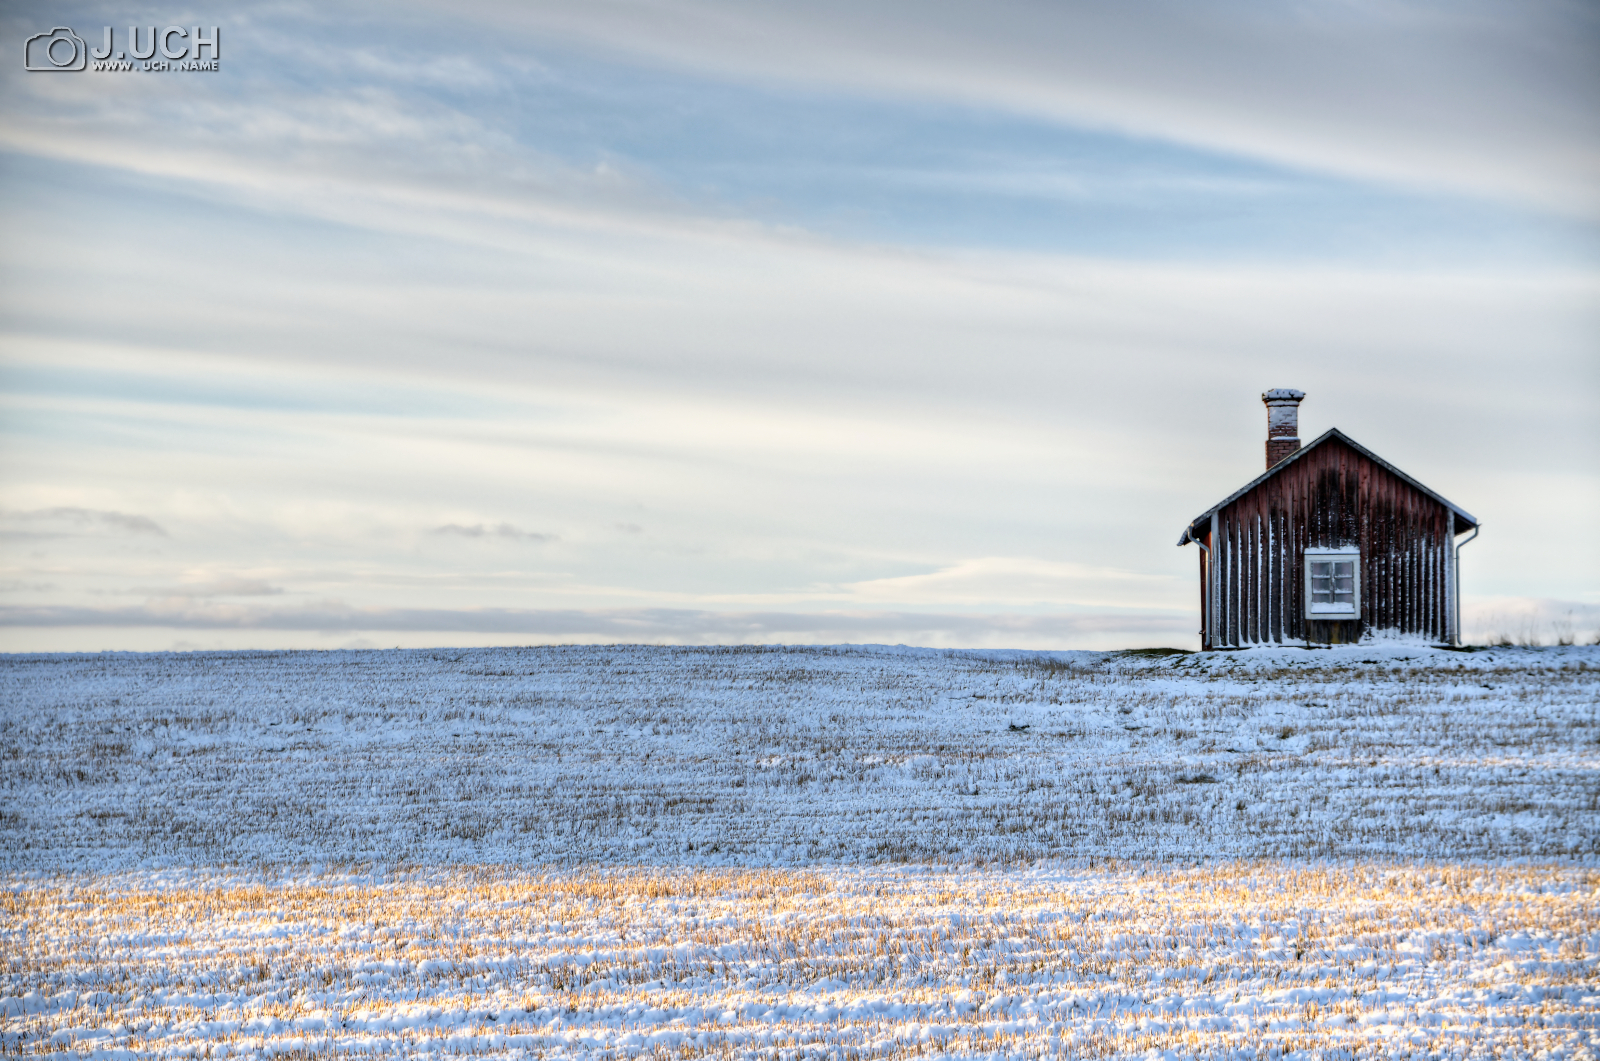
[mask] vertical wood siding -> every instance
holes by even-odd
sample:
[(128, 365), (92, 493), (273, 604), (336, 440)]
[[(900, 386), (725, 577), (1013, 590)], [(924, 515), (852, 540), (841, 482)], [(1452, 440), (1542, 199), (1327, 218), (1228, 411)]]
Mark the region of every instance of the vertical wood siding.
[[(1211, 552), (1202, 555), (1203, 621), (1211, 647), (1300, 641), (1349, 642), (1374, 629), (1446, 640), (1449, 635), (1451, 518), (1448, 509), (1366, 457), (1333, 438), (1218, 512), (1214, 530), (1201, 538)], [(1360, 546), (1360, 621), (1307, 621), (1304, 616), (1304, 557), (1306, 548)]]

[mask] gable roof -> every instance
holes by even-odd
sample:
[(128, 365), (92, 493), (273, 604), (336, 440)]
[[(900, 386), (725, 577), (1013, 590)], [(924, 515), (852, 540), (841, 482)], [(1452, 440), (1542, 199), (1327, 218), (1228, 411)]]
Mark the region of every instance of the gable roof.
[(1336, 428), (1331, 429), (1282, 460), (1262, 474), (1189, 522), (1177, 544), (1182, 546), (1195, 539), (1197, 530), (1217, 512), (1270, 479), (1316, 448), (1332, 440), (1337, 440), (1380, 466), (1401, 480), (1454, 512), (1458, 528), (1471, 529), (1478, 527), (1479, 521), (1464, 510), (1359, 444)]

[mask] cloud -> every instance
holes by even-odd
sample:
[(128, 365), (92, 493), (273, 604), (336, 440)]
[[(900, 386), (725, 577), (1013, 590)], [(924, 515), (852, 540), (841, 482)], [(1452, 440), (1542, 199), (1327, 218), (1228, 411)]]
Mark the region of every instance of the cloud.
[[(898, 610), (724, 611), (684, 608), (567, 609), (354, 607), (334, 600), (292, 609), (201, 600), (198, 593), (179, 592), (129, 607), (0, 606), (0, 627), (57, 628), (152, 628), (224, 631), (295, 631), (321, 634), (403, 632), (449, 635), (524, 635), (534, 640), (704, 644), (729, 643), (899, 643), (943, 647), (1132, 647), (1157, 644), (1185, 645), (1192, 642), (1194, 618), (1180, 609), (1091, 607), (1040, 614)], [(1521, 644), (1590, 643), (1600, 637), (1600, 604), (1547, 598), (1483, 598), (1464, 603), (1468, 643), (1508, 640)]]
[(1193, 638), (1189, 616), (1152, 610), (1128, 610), (1118, 614), (967, 614), (899, 611), (857, 612), (718, 612), (689, 609), (502, 609), (354, 608), (334, 602), (304, 608), (278, 609), (239, 605), (200, 604), (171, 600), (124, 608), (40, 607), (0, 607), (0, 627), (142, 627), (337, 632), (420, 631), (448, 634), (525, 634), (534, 639), (700, 644), (721, 643), (901, 643), (944, 646), (1068, 647), (1090, 643), (1121, 645), (1180, 643)]
[(0, 521), (28, 525), (44, 524), (48, 529), (42, 531), (0, 530), (0, 534), (9, 537), (65, 537), (98, 532), (131, 535), (169, 536), (165, 530), (148, 517), (109, 510), (98, 510), (75, 507), (57, 507), (44, 509), (0, 513)]
[(1468, 643), (1554, 644), (1559, 642), (1600, 643), (1600, 603), (1549, 598), (1500, 596), (1463, 601), (1462, 613), (1464, 640)]
[(1112, 3), (1012, 0), (982, 5), (824, 2), (796, 5), (753, 5), (735, 0), (603, 0), (574, 6), (470, 2), (449, 4), (449, 12), (538, 40), (558, 36), (711, 77), (948, 102), (1042, 116), (1069, 124), (1156, 137), (1338, 174), (1491, 195), (1594, 216), (1600, 209), (1600, 137), (1600, 18), (1594, 5), (1490, 0), (1447, 5), (1418, 2), (1196, 5), (1177, 0)]
[(477, 539), (490, 538), (500, 538), (520, 541), (547, 542), (558, 540), (556, 535), (522, 530), (508, 523), (488, 525), (480, 523), (471, 525), (449, 524), (435, 528), (429, 532), (434, 535), (455, 536)]
[(56, 584), (43, 582), (30, 582), (19, 579), (0, 579), (0, 593), (46, 592), (57, 588)]
[[(472, 217), (561, 226), (576, 224), (601, 229), (697, 226), (704, 223), (677, 198), (617, 161), (599, 165), (562, 160), (520, 140), (491, 106), (465, 110), (441, 98), (398, 90), (401, 86), (354, 85), (295, 78), (260, 84), (257, 92), (196, 96), (182, 105), (185, 134), (149, 143), (148, 130), (166, 121), (168, 100), (155, 107), (136, 93), (65, 95), (42, 89), (37, 79), (10, 78), (0, 71), (0, 86), (29, 103), (0, 110), (0, 146), (20, 154), (119, 169), (181, 184), (185, 191), (328, 221), (426, 235), (445, 229), (453, 236), (491, 245), (501, 241), (492, 228), (473, 224)], [(291, 67), (298, 53), (281, 57)]]
[(204, 599), (225, 596), (271, 596), (284, 594), (284, 589), (270, 585), (261, 579), (237, 578), (224, 578), (211, 581), (160, 587), (135, 587), (118, 593), (129, 595), (140, 595), (158, 598), (187, 598)]
[(1023, 606), (1046, 604), (1086, 605), (1125, 608), (1132, 606), (1184, 607), (1192, 591), (1188, 580), (1169, 576), (1144, 574), (1105, 566), (1019, 557), (987, 557), (961, 561), (928, 573), (860, 581), (839, 587), (848, 598), (865, 602), (937, 602), (947, 605), (981, 604)]

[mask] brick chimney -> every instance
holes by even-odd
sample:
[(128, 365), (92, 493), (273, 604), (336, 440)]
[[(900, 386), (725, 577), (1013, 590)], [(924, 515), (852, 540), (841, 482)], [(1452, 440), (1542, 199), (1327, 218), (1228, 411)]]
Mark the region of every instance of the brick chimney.
[(1266, 442), (1266, 467), (1270, 469), (1301, 447), (1298, 432), (1298, 406), (1305, 396), (1304, 392), (1288, 388), (1275, 388), (1262, 394), (1262, 399), (1268, 410), (1268, 436)]

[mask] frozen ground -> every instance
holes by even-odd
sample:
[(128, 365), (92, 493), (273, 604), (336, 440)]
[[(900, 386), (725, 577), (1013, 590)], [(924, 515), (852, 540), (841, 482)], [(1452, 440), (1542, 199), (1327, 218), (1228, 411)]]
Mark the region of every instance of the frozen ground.
[(501, 1055), (972, 1056), (1594, 1056), (1600, 1020), (1600, 649), (1499, 649), (1467, 655), (1404, 645), (1336, 651), (1274, 650), (1187, 657), (805, 649), (560, 648), (442, 652), (0, 657), (1, 1048), (120, 1056), (484, 1053)]

